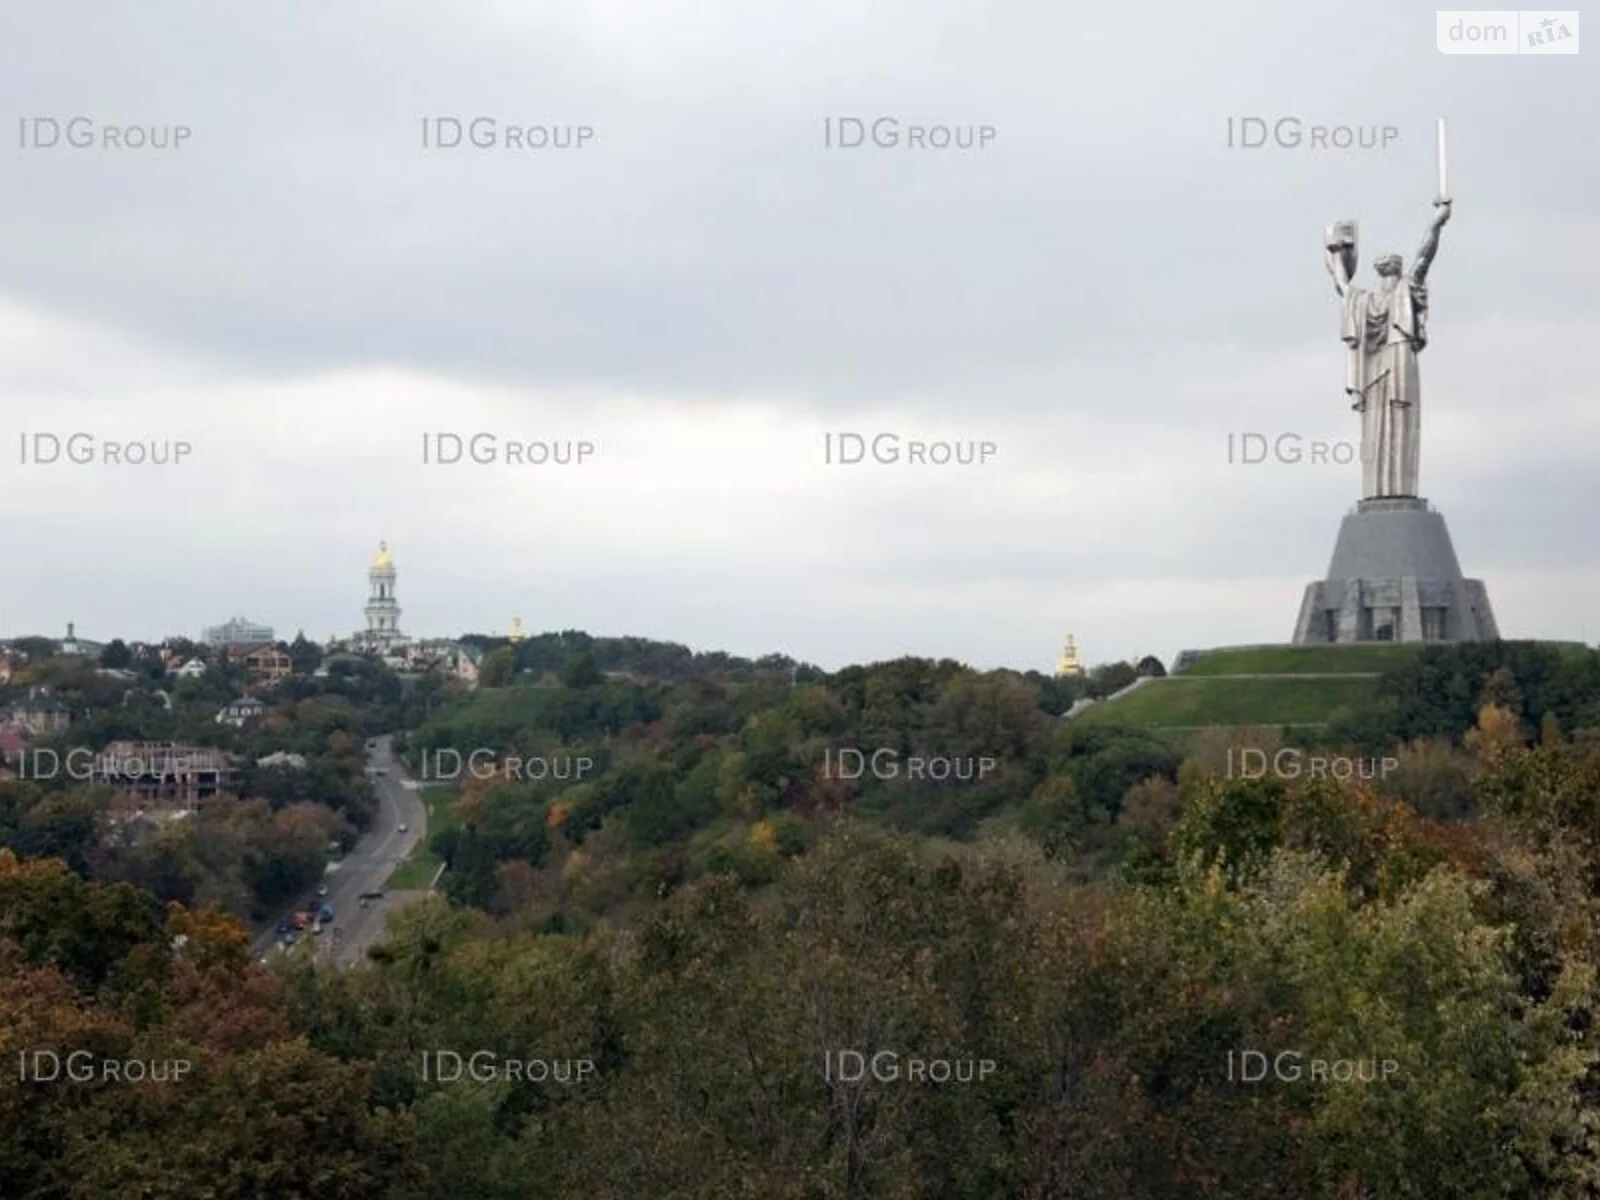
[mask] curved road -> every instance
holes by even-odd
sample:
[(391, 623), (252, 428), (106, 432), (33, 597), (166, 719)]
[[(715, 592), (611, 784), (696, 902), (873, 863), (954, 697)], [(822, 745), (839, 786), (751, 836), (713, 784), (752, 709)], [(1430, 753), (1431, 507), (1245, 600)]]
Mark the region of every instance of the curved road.
[[(344, 858), (338, 870), (323, 878), (330, 894), (321, 902), (331, 905), (336, 916), (331, 926), (341, 932), (336, 944), (331, 928), (316, 938), (320, 957), (330, 956), (341, 965), (350, 965), (363, 959), (367, 948), (382, 937), (392, 899), (373, 900), (363, 909), (358, 899), (363, 892), (385, 890), (390, 873), (426, 837), (426, 812), (419, 792), (405, 788), (400, 762), (394, 757), (387, 735), (369, 744), (368, 765), (384, 773), (371, 777), (379, 803), (373, 825)], [(252, 953), (258, 960), (271, 952), (277, 941), (276, 922), (254, 942)], [(399, 830), (401, 824), (409, 826), (404, 833)]]

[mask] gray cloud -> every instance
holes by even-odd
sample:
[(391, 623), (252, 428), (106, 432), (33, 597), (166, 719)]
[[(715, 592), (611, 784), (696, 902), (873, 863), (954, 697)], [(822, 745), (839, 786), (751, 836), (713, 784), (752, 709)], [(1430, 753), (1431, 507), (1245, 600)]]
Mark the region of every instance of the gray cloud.
[[(1021, 2), (985, 12), (940, 0), (854, 13), (824, 5), (677, 6), (465, 4), (434, 11), (369, 3), (228, 11), (193, 3), (108, 10), (78, 2), (0, 16), (0, 112), (192, 125), (192, 144), (170, 154), (17, 149), (14, 120), (0, 139), (0, 291), (13, 307), (0, 368), (0, 501), (36, 516), (19, 535), (29, 557), (0, 592), (0, 630), (59, 625), (67, 612), (129, 634), (196, 628), (235, 610), (318, 634), (357, 623), (365, 555), (380, 535), (415, 548), (403, 578), (416, 620), (441, 631), (524, 618), (836, 660), (906, 649), (1045, 666), (1068, 625), (1093, 656), (1286, 635), (1301, 582), (1321, 572), (1356, 469), (1227, 468), (1222, 447), (1230, 429), (1354, 437), (1339, 391), (1336, 303), (1320, 262), (1321, 228), (1337, 216), (1361, 219), (1364, 270), (1383, 249), (1412, 255), (1430, 210), (1435, 115), (1450, 117), (1456, 213), (1433, 273), (1433, 345), (1425, 356), (1424, 488), (1447, 514), (1471, 574), (1577, 572), (1595, 562), (1593, 445), (1597, 153), (1587, 128), (1597, 86), (1580, 59), (1450, 58), (1435, 51), (1430, 16), (1373, 4), (1298, 11), (1256, 2), (1222, 17), (1171, 3), (1119, 16)], [(457, 418), (464, 396), (492, 395), (503, 414), (632, 401), (715, 433), (738, 413), (794, 423), (735, 502), (686, 486), (680, 461), (627, 457), (630, 484), (599, 472), (534, 521), (521, 506), (548, 492), (428, 478), (384, 450)], [(14, 473), (6, 437), (64, 419), (210, 430), (212, 462), (163, 482)], [(817, 434), (879, 421), (1004, 440), (1009, 450), (980, 483), (861, 484), (815, 467)], [(419, 119), (437, 114), (595, 126), (583, 151), (422, 151)], [(968, 155), (821, 148), (824, 116), (994, 125), (994, 145)], [(1228, 116), (1400, 129), (1384, 152), (1226, 148)], [(1544, 588), (1500, 613), (1508, 633), (1561, 626), (1573, 602)], [(654, 540), (631, 551), (614, 501), (637, 486)], [(372, 395), (377, 378), (426, 391), (401, 419)], [(269, 404), (281, 419), (229, 436), (228, 406)], [(326, 385), (347, 373), (360, 404)]]

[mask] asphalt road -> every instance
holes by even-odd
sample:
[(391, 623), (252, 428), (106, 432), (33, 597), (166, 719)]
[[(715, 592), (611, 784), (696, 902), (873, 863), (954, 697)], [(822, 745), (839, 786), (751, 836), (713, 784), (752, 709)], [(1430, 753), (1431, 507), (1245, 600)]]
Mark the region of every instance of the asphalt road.
[[(400, 764), (393, 754), (389, 739), (384, 736), (368, 753), (368, 765), (385, 772), (371, 778), (380, 804), (372, 826), (344, 858), (338, 869), (323, 879), (330, 892), (321, 902), (332, 906), (335, 915), (332, 926), (316, 937), (320, 958), (329, 958), (345, 966), (363, 959), (367, 948), (381, 938), (392, 902), (390, 898), (370, 902), (367, 908), (360, 907), (360, 893), (385, 889), (390, 873), (426, 835), (426, 814), (419, 792), (404, 788)], [(276, 923), (254, 941), (253, 953), (257, 959), (269, 954), (277, 943)], [(401, 823), (409, 826), (407, 833), (399, 831)]]

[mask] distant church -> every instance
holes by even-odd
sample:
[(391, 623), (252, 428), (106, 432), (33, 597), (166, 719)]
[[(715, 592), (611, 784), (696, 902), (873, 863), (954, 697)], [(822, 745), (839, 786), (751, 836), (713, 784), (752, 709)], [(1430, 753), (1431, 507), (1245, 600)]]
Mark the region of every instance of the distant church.
[(1080, 677), (1085, 674), (1084, 669), (1079, 659), (1073, 635), (1067, 634), (1065, 645), (1055, 673), (1057, 677), (1070, 678)]
[(383, 653), (393, 650), (408, 642), (398, 626), (401, 612), (396, 596), (396, 567), (385, 542), (381, 542), (368, 570), (368, 600), (364, 609), (366, 628), (352, 636), (352, 645), (359, 650)]

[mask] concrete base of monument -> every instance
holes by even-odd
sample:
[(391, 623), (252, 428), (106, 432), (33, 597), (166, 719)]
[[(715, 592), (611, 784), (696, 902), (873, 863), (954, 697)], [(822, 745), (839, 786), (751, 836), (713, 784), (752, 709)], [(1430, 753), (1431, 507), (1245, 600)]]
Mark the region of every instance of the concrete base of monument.
[(1467, 642), (1497, 640), (1500, 635), (1483, 581), (1463, 577), (1444, 518), (1422, 498), (1365, 499), (1343, 518), (1326, 579), (1307, 585), (1292, 640), (1299, 645), (1375, 642)]

